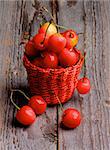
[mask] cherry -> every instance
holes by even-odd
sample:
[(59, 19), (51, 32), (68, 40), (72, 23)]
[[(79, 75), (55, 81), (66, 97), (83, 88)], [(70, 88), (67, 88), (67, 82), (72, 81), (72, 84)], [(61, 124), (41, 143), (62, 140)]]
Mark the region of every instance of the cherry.
[(32, 64), (36, 66), (41, 67), (43, 66), (43, 59), (41, 58), (36, 58), (30, 62), (32, 63)]
[(45, 112), (47, 105), (43, 98), (40, 96), (34, 96), (30, 98), (29, 101), (28, 105), (34, 110), (37, 115), (43, 114)]
[(26, 125), (30, 125), (35, 121), (36, 117), (36, 116), (32, 108), (31, 107), (24, 105), (26, 106), (21, 107), (18, 111), (16, 115), (17, 122), (18, 120), (21, 124)]
[(34, 41), (34, 42), (36, 49), (41, 50), (45, 50), (47, 46), (48, 42), (48, 38), (49, 38), (47, 34), (46, 35), (43, 33), (38, 33), (40, 34), (36, 34), (33, 39)]
[(77, 63), (80, 57), (80, 51), (76, 48), (75, 47), (69, 50), (72, 51), (76, 54), (76, 61)]
[(16, 114), (16, 117), (17, 121), (24, 125), (30, 125), (35, 121), (36, 117), (35, 113), (32, 108), (26, 105), (22, 107), (21, 108), (17, 106), (13, 100), (12, 96), (13, 98), (13, 92), (17, 91), (25, 95), (25, 96), (28, 100), (28, 97), (20, 90), (12, 90), (11, 92), (11, 96), (10, 97), (11, 101), (13, 104), (18, 110)]
[(66, 67), (74, 65), (77, 63), (77, 59), (76, 52), (72, 51), (70, 51), (66, 48), (65, 47), (59, 55), (59, 59), (61, 66)]
[[(57, 29), (56, 29), (56, 26), (54, 25), (54, 23), (51, 23), (51, 24), (48, 22), (45, 23), (41, 26), (41, 28), (38, 30), (38, 33), (46, 33), (46, 30), (47, 30), (47, 34), (48, 34), (48, 36), (51, 36), (53, 34), (57, 33)], [(49, 25), (50, 24), (50, 25)], [(49, 26), (49, 27), (48, 27)]]
[(79, 111), (73, 108), (69, 108), (67, 109), (63, 112), (62, 119), (62, 123), (65, 127), (70, 128), (75, 128), (80, 125), (81, 119), (81, 115)]
[(49, 39), (48, 42), (48, 49), (58, 54), (63, 50), (66, 44), (66, 39), (59, 33), (55, 33), (57, 34), (53, 34)]
[(32, 57), (30, 56), (36, 56), (38, 53), (34, 46), (34, 43), (32, 41), (28, 41), (25, 46), (25, 52), (28, 56)]
[(79, 93), (82, 94), (87, 94), (90, 90), (91, 86), (90, 85), (90, 80), (86, 77), (82, 78), (78, 81), (77, 87), (76, 87)]
[(30, 109), (34, 110), (34, 112), (38, 115), (39, 115), (45, 112), (47, 105), (43, 98), (40, 96), (36, 96), (36, 95), (31, 97), (30, 99), (27, 95), (26, 97), (26, 94), (24, 92), (18, 89), (14, 90), (12, 90), (11, 96), (11, 100), (14, 105), (17, 109), (22, 110), (13, 102), (12, 97), (13, 91), (15, 91), (19, 92), (24, 95), (27, 100), (29, 101), (28, 104), (28, 108), (32, 108)]
[(76, 31), (70, 30), (66, 30), (65, 32), (61, 33), (66, 39), (67, 43), (66, 41), (66, 48), (70, 49), (77, 45), (78, 41), (78, 37), (76, 33), (74, 32)]
[(57, 55), (53, 52), (44, 52), (40, 55), (42, 55), (43, 61), (43, 67), (46, 68), (57, 68), (58, 64), (58, 59)]

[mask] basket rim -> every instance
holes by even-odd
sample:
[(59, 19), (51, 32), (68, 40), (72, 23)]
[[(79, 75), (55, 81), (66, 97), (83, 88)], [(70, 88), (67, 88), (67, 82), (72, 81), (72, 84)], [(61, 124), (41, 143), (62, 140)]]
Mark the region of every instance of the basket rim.
[(76, 51), (79, 53), (80, 57), (79, 61), (76, 63), (76, 65), (64, 68), (63, 67), (61, 68), (54, 68), (56, 69), (50, 68), (43, 68), (36, 66), (30, 62), (25, 53), (24, 52), (23, 61), (24, 65), (27, 69), (27, 67), (35, 71), (35, 70), (39, 70), (39, 71), (44, 73), (55, 72), (60, 73), (65, 71), (69, 71), (74, 69), (77, 68), (82, 65), (84, 61), (84, 57), (80, 51), (78, 50)]

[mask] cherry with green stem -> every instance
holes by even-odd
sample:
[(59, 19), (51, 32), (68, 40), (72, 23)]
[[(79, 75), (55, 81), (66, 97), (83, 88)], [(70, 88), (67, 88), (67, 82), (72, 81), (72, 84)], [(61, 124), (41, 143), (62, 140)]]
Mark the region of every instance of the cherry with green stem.
[[(26, 105), (22, 107), (21, 108), (17, 106), (15, 102), (13, 100), (13, 92), (18, 91), (24, 95), (24, 93), (20, 90), (12, 90), (11, 92), (11, 96), (10, 97), (11, 101), (13, 104), (18, 110), (16, 114), (16, 117), (17, 121), (24, 125), (30, 125), (35, 121), (36, 117), (35, 113), (32, 108), (27, 105)], [(25, 96), (27, 97), (26, 94)]]
[(79, 79), (77, 84), (77, 88), (76, 86), (78, 93), (82, 94), (86, 94), (89, 93), (89, 92), (91, 88), (90, 81), (87, 77), (86, 63), (86, 58), (85, 60), (86, 53), (83, 49), (84, 59), (84, 68), (83, 66), (84, 71), (83, 74), (83, 78)]
[(12, 103), (15, 107), (16, 108), (19, 110), (20, 110), (20, 107), (18, 106), (17, 105), (13, 100), (13, 90), (11, 90), (11, 92), (10, 99)]
[(18, 92), (22, 94), (22, 96), (23, 94), (25, 98), (29, 101), (28, 104), (34, 111), (36, 114), (37, 115), (43, 114), (46, 110), (47, 105), (43, 98), (40, 96), (36, 96), (36, 95), (31, 97), (30, 99), (23, 91), (22, 91), (18, 89), (13, 89), (11, 93), (11, 101), (16, 108), (19, 109), (20, 109), (14, 102), (12, 98), (13, 92)]

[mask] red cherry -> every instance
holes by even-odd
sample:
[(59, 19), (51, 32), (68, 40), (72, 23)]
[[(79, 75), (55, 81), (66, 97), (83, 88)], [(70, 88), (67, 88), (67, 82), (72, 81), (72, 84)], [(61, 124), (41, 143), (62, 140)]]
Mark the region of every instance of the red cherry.
[(77, 57), (75, 52), (74, 51), (70, 51), (66, 48), (65, 47), (63, 51), (62, 49), (62, 51), (59, 55), (59, 59), (61, 66), (66, 67), (74, 65), (77, 63)]
[(37, 115), (43, 114), (45, 112), (47, 105), (43, 98), (40, 96), (34, 96), (30, 98), (29, 102), (29, 106), (34, 110)]
[(80, 57), (80, 51), (76, 48), (75, 47), (71, 49), (68, 51), (73, 51), (76, 55), (76, 57), (77, 63)]
[(59, 54), (64, 48), (66, 44), (66, 39), (59, 33), (55, 33), (57, 34), (54, 34), (49, 38), (48, 43), (48, 49), (54, 52)]
[(86, 77), (83, 78), (79, 80), (77, 85), (77, 89), (80, 94), (85, 94), (89, 92), (91, 87), (90, 84), (90, 80)]
[(28, 41), (28, 43), (26, 43), (25, 48), (25, 52), (28, 56), (32, 57), (30, 56), (36, 56), (38, 53), (34, 46), (34, 43), (32, 41)]
[(45, 50), (47, 46), (48, 42), (48, 37), (49, 39), (48, 35), (46, 35), (43, 33), (38, 33), (40, 34), (36, 34), (33, 40), (34, 40), (34, 42), (36, 49), (41, 50)]
[(66, 48), (70, 49), (77, 45), (78, 41), (78, 37), (75, 31), (71, 30), (68, 30), (62, 33), (62, 34), (66, 39), (67, 43), (66, 41)]
[(22, 106), (24, 107), (20, 108), (20, 111), (19, 109), (16, 115), (16, 118), (21, 124), (26, 125), (30, 125), (35, 121), (36, 117), (36, 116), (34, 112), (31, 107), (27, 106)]
[(43, 59), (41, 58), (37, 58), (33, 60), (32, 59), (31, 63), (36, 66), (41, 67), (43, 66)]
[(43, 63), (43, 67), (46, 68), (57, 68), (58, 64), (58, 59), (57, 55), (53, 52), (43, 52), (42, 55)]
[(62, 123), (65, 127), (70, 128), (75, 128), (80, 125), (81, 120), (81, 116), (79, 111), (73, 108), (69, 108), (63, 112), (62, 119)]

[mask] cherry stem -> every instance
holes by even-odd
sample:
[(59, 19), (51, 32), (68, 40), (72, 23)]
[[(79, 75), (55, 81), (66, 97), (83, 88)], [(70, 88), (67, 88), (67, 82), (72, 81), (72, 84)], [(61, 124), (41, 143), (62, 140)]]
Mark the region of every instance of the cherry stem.
[(20, 107), (16, 106), (18, 105), (14, 103), (16, 102), (13, 101), (13, 91), (11, 91), (11, 95), (10, 98), (13, 105), (19, 110), (20, 110)]
[(49, 14), (55, 25), (57, 27), (67, 30), (69, 28), (56, 24), (56, 21), (55, 21), (53, 16), (52, 15), (48, 10), (48, 9), (43, 6), (43, 9)]
[(50, 16), (54, 23), (56, 22), (54, 19), (54, 18), (50, 12), (49, 12), (47, 8), (43, 6), (43, 8)]
[(86, 61), (85, 56), (86, 58), (86, 52), (84, 50), (84, 77), (86, 77)]
[(42, 45), (45, 41), (48, 29), (51, 24), (51, 22), (49, 22), (49, 24), (46, 30), (44, 38), (42, 42), (41, 41)]
[(68, 28), (64, 26), (59, 25), (55, 23), (55, 27), (56, 26), (63, 29), (67, 30)]
[(64, 111), (62, 104), (60, 100), (56, 94), (55, 95), (60, 105), (62, 112)]
[(28, 101), (30, 99), (24, 92), (18, 89), (12, 89), (13, 92), (20, 92), (23, 96), (24, 94), (24, 96)]

